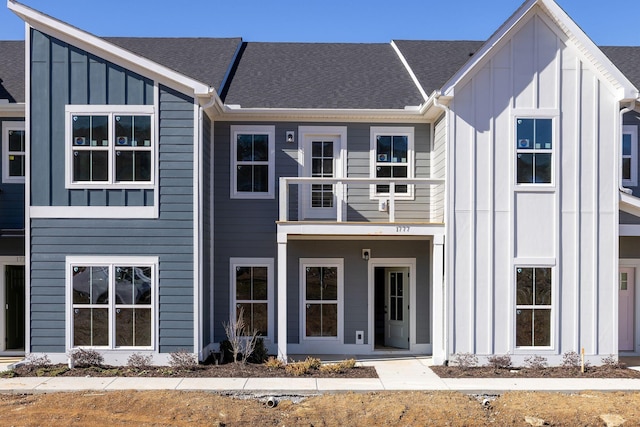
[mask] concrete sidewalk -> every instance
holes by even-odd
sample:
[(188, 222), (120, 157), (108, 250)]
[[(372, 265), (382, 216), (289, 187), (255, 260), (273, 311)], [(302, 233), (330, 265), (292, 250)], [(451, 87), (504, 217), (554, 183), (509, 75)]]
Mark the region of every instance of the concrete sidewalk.
[(336, 379), (330, 378), (160, 378), (104, 377), (28, 377), (0, 379), (0, 392), (29, 393), (71, 391), (147, 390), (222, 391), (241, 393), (262, 394), (308, 395), (329, 392), (401, 390), (453, 390), (467, 393), (490, 394), (497, 394), (507, 391), (516, 390), (570, 392), (582, 390), (605, 391), (640, 391), (640, 379), (560, 379), (556, 378), (488, 379), (471, 378), (459, 379), (447, 379), (438, 377), (429, 369), (430, 357), (407, 357), (405, 358), (361, 360), (362, 365), (376, 367), (379, 378)]

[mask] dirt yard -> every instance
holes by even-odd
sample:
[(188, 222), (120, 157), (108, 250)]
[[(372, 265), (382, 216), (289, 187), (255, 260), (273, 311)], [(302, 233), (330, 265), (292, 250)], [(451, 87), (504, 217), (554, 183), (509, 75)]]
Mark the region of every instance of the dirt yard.
[(89, 392), (24, 395), (0, 394), (0, 426), (105, 426), (124, 425), (147, 426), (186, 426), (197, 425), (220, 426), (348, 426), (356, 425), (383, 426), (504, 426), (554, 425), (581, 426), (640, 426), (640, 393), (612, 393), (584, 392), (576, 394), (513, 392), (498, 396), (471, 396), (455, 392), (385, 392), (329, 394), (304, 398), (282, 398), (275, 408), (267, 408), (264, 397), (232, 397), (202, 392), (152, 391), (117, 391), (111, 392)]

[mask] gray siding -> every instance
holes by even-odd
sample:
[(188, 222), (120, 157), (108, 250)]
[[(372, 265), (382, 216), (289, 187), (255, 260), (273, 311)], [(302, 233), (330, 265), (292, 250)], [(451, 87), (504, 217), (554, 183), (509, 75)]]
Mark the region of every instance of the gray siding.
[[(8, 183), (4, 183), (0, 180), (0, 229), (24, 229), (24, 193), (24, 184)], [(24, 122), (24, 118), (0, 118), (0, 129), (2, 129), (3, 122)], [(2, 140), (4, 135), (0, 133), (0, 146), (4, 147), (9, 142)], [(0, 178), (4, 171), (2, 169), (4, 163), (0, 160)], [(24, 247), (17, 253), (24, 254)]]
[(202, 166), (203, 170), (202, 184), (203, 196), (201, 209), (202, 213), (202, 257), (203, 275), (202, 279), (203, 283), (202, 302), (202, 313), (203, 323), (202, 338), (204, 346), (211, 342), (212, 325), (211, 300), (213, 289), (212, 274), (213, 266), (210, 261), (213, 249), (213, 231), (211, 226), (211, 222), (213, 218), (213, 212), (211, 208), (211, 204), (213, 200), (213, 190), (211, 181), (213, 172), (211, 164), (213, 143), (211, 129), (211, 122), (208, 116), (204, 115), (202, 124), (203, 146)]
[(39, 172), (31, 177), (31, 204), (35, 206), (148, 206), (153, 204), (153, 191), (139, 189), (101, 190), (65, 189), (65, 105), (72, 104), (152, 105), (154, 90), (152, 81), (33, 29), (31, 45), (31, 167)]
[[(442, 116), (438, 122), (434, 125), (434, 143), (432, 165), (432, 178), (446, 179), (446, 141), (447, 133), (445, 116)], [(432, 195), (431, 218), (432, 222), (444, 222), (445, 185), (441, 185), (434, 188)]]
[(86, 219), (31, 219), (31, 352), (65, 352), (65, 257), (71, 255), (105, 255), (158, 256), (160, 260), (157, 314), (159, 335), (157, 339), (159, 352), (167, 353), (183, 348), (193, 350), (193, 268), (193, 154), (193, 100), (162, 87), (159, 100), (161, 113), (159, 142), (160, 216), (155, 220), (129, 219), (96, 220)]

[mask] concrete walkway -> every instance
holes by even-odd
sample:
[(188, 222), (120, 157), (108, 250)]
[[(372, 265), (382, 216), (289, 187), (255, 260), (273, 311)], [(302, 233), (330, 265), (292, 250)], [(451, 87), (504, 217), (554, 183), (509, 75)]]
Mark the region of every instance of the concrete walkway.
[(506, 391), (517, 390), (570, 392), (582, 390), (603, 391), (640, 391), (640, 379), (560, 379), (556, 378), (488, 379), (469, 378), (461, 379), (448, 379), (440, 378), (429, 369), (431, 359), (427, 357), (408, 357), (382, 360), (372, 359), (359, 361), (363, 366), (375, 366), (379, 378), (336, 379), (328, 378), (170, 378), (90, 377), (55, 377), (51, 378), (31, 377), (0, 379), (0, 392), (28, 393), (72, 391), (145, 390), (221, 391), (257, 394), (304, 395), (328, 392), (401, 390), (453, 390), (467, 393), (490, 394), (498, 394)]

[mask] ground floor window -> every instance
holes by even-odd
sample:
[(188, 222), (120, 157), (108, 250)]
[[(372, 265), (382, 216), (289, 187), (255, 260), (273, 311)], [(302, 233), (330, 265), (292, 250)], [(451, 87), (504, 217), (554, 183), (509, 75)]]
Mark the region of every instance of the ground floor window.
[(301, 271), (303, 326), (303, 334), (305, 338), (318, 338), (339, 339), (341, 335), (342, 311), (342, 285), (343, 263), (341, 259), (325, 260), (301, 260)]
[(524, 267), (516, 267), (516, 347), (535, 347), (551, 345), (552, 323), (552, 269), (547, 267), (542, 268)]
[(230, 272), (231, 282), (231, 312), (237, 320), (242, 313), (247, 328), (242, 332), (246, 335), (252, 335), (254, 331), (263, 338), (272, 338), (273, 322), (272, 318), (274, 289), (273, 276), (274, 263), (272, 258), (231, 258), (231, 268)]
[(115, 257), (110, 259), (91, 257), (68, 257), (67, 261), (68, 269), (67, 273), (70, 304), (70, 347), (143, 348), (153, 348), (154, 330), (157, 259), (147, 257), (139, 258)]

